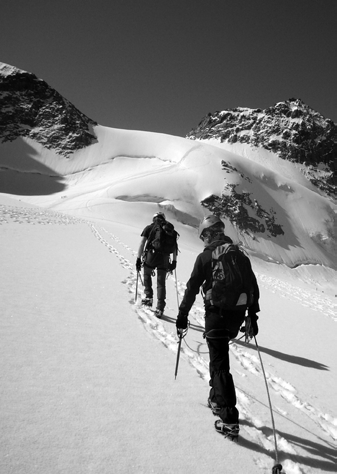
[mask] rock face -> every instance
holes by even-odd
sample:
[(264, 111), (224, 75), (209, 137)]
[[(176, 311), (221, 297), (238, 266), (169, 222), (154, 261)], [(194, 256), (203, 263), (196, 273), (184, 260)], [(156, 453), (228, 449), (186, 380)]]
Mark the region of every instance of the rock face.
[[(238, 192), (235, 184), (226, 183), (224, 189), (222, 196), (210, 195), (200, 203), (214, 214), (227, 219), (242, 233), (245, 232), (252, 236), (257, 233), (266, 234), (268, 238), (284, 235), (283, 226), (276, 222), (277, 217), (274, 208), (264, 209), (256, 198), (252, 198), (250, 193), (246, 191)], [(222, 169), (228, 173), (240, 173), (237, 169), (223, 160), (222, 163)], [(250, 178), (241, 174), (241, 177), (248, 182), (252, 183)]]
[[(336, 196), (337, 146), (337, 125), (331, 120), (325, 118), (298, 99), (288, 99), (264, 110), (260, 109), (238, 108), (210, 113), (202, 119), (199, 125), (188, 134), (186, 138), (205, 140), (211, 138), (232, 143), (240, 142), (248, 144), (254, 147), (262, 147), (275, 153), (283, 159), (304, 164), (306, 177), (322, 191), (331, 196)], [(316, 170), (326, 171), (320, 178)]]
[(49, 149), (53, 149), (57, 153), (66, 157), (77, 150), (83, 148), (95, 142), (96, 138), (92, 131), (92, 126), (98, 124), (83, 114), (44, 81), (32, 74), (0, 62), (0, 142), (13, 141), (19, 137), (29, 137)]

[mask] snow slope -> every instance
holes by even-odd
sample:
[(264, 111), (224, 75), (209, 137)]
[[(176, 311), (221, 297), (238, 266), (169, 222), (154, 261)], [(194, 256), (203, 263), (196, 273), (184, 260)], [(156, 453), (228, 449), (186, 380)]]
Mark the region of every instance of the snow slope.
[[(206, 211), (199, 202), (213, 194), (220, 196), (229, 185), (235, 184), (239, 192), (248, 192), (267, 210), (271, 208), (276, 212), (277, 222), (284, 229), (284, 236), (271, 237), (266, 233), (253, 236), (248, 233), (241, 235), (228, 223), (228, 231), (237, 240), (242, 240), (246, 247), (257, 252), (263, 257), (293, 267), (302, 264), (319, 264), (337, 269), (336, 205), (329, 199), (319, 194), (316, 188), (306, 180), (296, 165), (282, 160), (271, 153), (260, 151), (249, 156), (234, 146), (235, 153), (221, 147), (162, 134), (121, 130), (98, 126), (93, 128), (97, 138), (97, 142), (67, 158), (45, 148), (28, 138), (21, 138), (1, 145), (0, 164), (3, 171), (0, 175), (2, 191), (26, 195), (26, 200), (58, 210), (73, 211), (77, 214), (106, 216), (111, 211), (116, 216), (124, 202), (128, 202), (130, 210), (120, 219), (127, 225), (139, 203), (149, 203), (145, 218), (150, 218), (154, 202), (170, 213), (170, 217), (184, 225), (196, 227)], [(229, 164), (229, 169), (222, 169), (222, 160)]]
[[(271, 472), (275, 456), (269, 408), (257, 350), (254, 344), (244, 345), (242, 340), (234, 341), (231, 347), (232, 372), (236, 383), (242, 436), (238, 445), (227, 442), (213, 430), (214, 418), (206, 406), (208, 390), (208, 355), (204, 339), (202, 302), (199, 297), (190, 314), (191, 327), (183, 344), (178, 376), (174, 381), (177, 343), (174, 326), (178, 306), (196, 256), (203, 249), (196, 230), (199, 221), (207, 211), (200, 206), (200, 201), (212, 193), (221, 194), (225, 183), (231, 180), (255, 193), (266, 206), (272, 201), (280, 221), (286, 230), (285, 235), (269, 239), (262, 235), (255, 240), (249, 235), (242, 235), (228, 221), (225, 228), (234, 240), (240, 240), (251, 256), (261, 290), (260, 332), (257, 338), (266, 371), (274, 409), (279, 457), (286, 474), (336, 472), (337, 411), (336, 392), (336, 286), (335, 255), (309, 236), (313, 232), (327, 233), (326, 222), (334, 205), (291, 173), (280, 173), (281, 162), (272, 166), (216, 146), (163, 135), (97, 127), (98, 142), (66, 159), (27, 141), (1, 144), (1, 165), (7, 184), (26, 191), (0, 195), (2, 284), (1, 313), (1, 453), (1, 472), (15, 473), (104, 472), (174, 473)], [(138, 299), (135, 303), (136, 280), (135, 259), (141, 231), (158, 209), (164, 211), (180, 232), (177, 278), (169, 277), (167, 306), (164, 318), (159, 320), (138, 304), (144, 288), (138, 281)], [(228, 162), (239, 171), (227, 174), (221, 166), (221, 160)]]

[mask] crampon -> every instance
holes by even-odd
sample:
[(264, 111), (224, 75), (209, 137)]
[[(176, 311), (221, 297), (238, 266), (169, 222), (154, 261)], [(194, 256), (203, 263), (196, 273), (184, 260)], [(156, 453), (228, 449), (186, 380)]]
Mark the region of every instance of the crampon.
[(223, 435), (225, 438), (229, 438), (232, 441), (238, 441), (239, 431), (239, 425), (237, 424), (229, 424), (225, 423), (221, 420), (216, 420), (215, 423), (215, 427), (216, 431)]

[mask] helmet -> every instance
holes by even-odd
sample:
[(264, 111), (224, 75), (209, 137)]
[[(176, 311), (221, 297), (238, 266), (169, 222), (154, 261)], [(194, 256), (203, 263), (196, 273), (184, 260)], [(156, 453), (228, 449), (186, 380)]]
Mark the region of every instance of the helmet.
[(162, 212), (158, 212), (154, 214), (153, 217), (153, 221), (158, 218), (161, 219), (166, 220), (165, 214)]
[(205, 217), (199, 227), (199, 237), (202, 241), (202, 235), (205, 229), (212, 228), (214, 227), (214, 230), (219, 229), (219, 231), (223, 232), (225, 227), (225, 225), (220, 218), (214, 215), (210, 215), (210, 216)]

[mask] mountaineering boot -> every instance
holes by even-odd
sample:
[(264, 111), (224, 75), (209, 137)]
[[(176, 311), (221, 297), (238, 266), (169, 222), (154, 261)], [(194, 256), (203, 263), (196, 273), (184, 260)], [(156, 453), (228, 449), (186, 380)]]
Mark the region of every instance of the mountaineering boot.
[(221, 409), (222, 408), (218, 406), (216, 402), (212, 402), (210, 398), (208, 398), (208, 406), (212, 411), (213, 415), (217, 416), (219, 413)]
[(236, 440), (237, 441), (238, 440), (239, 430), (239, 424), (229, 424), (225, 423), (220, 419), (215, 421), (215, 427), (216, 431), (220, 433), (226, 437), (227, 438), (231, 439), (232, 441)]
[(142, 299), (141, 303), (145, 306), (152, 307), (153, 301), (153, 299), (151, 298), (146, 298)]
[(155, 311), (155, 315), (157, 318), (161, 318), (163, 315), (164, 311), (160, 309), (157, 308)]

